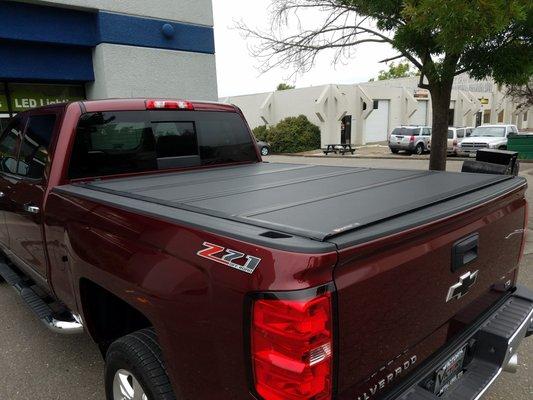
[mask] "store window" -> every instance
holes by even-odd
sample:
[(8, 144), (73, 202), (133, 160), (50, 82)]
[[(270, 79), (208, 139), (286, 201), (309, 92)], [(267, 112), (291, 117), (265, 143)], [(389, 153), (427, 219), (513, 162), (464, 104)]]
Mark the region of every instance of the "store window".
[(5, 127), (6, 128), (11, 115), (10, 115), (7, 98), (6, 94), (5, 85), (0, 84), (0, 131), (4, 132)]
[(0, 82), (0, 124), (4, 125), (6, 120), (15, 114), (33, 108), (54, 104), (85, 99), (85, 90), (83, 85), (74, 85), (31, 83), (20, 83)]
[(484, 112), (483, 119), (483, 123), (485, 124), (489, 124), (491, 120), (491, 111), (489, 110), (485, 110)]

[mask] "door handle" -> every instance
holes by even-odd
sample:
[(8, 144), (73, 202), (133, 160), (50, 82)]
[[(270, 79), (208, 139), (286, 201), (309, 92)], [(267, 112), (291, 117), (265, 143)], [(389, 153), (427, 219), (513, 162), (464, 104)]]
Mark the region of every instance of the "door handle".
[(33, 214), (37, 214), (40, 212), (40, 208), (31, 204), (25, 204), (24, 206), (24, 210), (29, 213)]
[(452, 273), (464, 266), (472, 262), (478, 258), (479, 234), (476, 233), (465, 238), (457, 242), (453, 245), (452, 252)]

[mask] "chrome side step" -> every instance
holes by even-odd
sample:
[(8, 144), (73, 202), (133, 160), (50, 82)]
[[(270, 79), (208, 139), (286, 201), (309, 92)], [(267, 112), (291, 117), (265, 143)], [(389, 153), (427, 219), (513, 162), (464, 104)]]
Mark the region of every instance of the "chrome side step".
[(20, 275), (12, 269), (9, 265), (4, 262), (0, 261), (0, 275), (6, 282), (12, 286), (38, 318), (53, 332), (64, 334), (78, 334), (83, 332), (83, 325), (80, 317), (74, 314), (62, 305), (57, 307), (59, 310), (54, 311), (49, 303), (45, 302), (32, 288), (32, 281)]

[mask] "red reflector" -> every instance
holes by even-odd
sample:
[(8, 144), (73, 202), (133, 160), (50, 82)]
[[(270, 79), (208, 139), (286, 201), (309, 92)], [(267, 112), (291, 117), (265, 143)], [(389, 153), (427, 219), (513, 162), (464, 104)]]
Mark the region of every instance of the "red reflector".
[(146, 100), (146, 109), (150, 110), (161, 109), (186, 110), (194, 110), (194, 107), (192, 103), (187, 101), (161, 100)]
[(414, 142), (415, 140), (415, 136), (411, 136), (410, 138), (410, 142)]
[(308, 300), (294, 300), (262, 299), (254, 301), (251, 334), (251, 352), (256, 391), (265, 400), (301, 400), (305, 399), (320, 400), (331, 399), (332, 391), (332, 306), (330, 292)]

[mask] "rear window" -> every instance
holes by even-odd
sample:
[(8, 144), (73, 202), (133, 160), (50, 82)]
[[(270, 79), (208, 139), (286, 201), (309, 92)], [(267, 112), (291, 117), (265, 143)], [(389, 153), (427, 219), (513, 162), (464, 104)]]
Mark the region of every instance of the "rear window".
[(403, 128), (395, 128), (392, 133), (392, 135), (401, 136), (419, 136), (419, 133), (420, 129), (418, 128), (405, 128), (401, 127)]
[(69, 178), (81, 178), (160, 170), (166, 169), (237, 162), (257, 161), (255, 146), (242, 118), (236, 113), (219, 112), (147, 111), (122, 111), (112, 112), (86, 113), (80, 119), (70, 161)]

